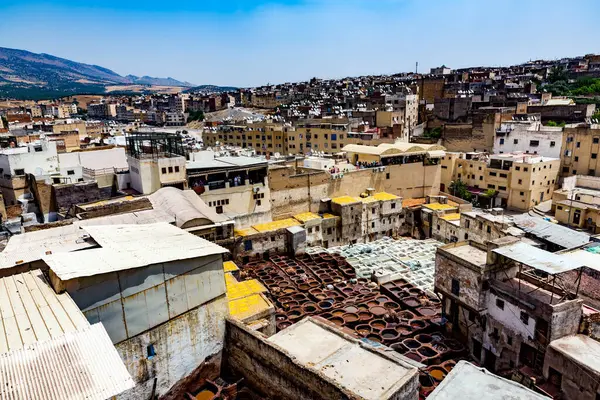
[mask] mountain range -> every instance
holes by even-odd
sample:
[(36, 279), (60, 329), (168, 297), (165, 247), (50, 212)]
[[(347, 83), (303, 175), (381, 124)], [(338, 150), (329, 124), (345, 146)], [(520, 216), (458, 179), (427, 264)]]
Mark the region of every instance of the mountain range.
[(187, 88), (194, 87), (192, 83), (180, 81), (170, 77), (166, 78), (157, 78), (146, 76), (139, 77), (132, 75), (122, 76), (111, 70), (100, 66), (81, 63), (43, 53), (39, 54), (27, 51), (0, 47), (0, 97), (9, 97), (21, 99), (33, 99), (56, 98), (68, 95), (85, 93), (92, 94), (98, 94), (116, 90), (126, 92), (135, 88), (139, 92), (139, 85), (146, 86), (163, 86)]

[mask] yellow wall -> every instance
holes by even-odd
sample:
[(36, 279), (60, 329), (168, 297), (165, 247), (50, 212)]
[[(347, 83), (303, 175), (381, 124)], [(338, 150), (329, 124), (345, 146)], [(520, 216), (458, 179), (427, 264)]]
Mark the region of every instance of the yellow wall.
[[(561, 176), (582, 175), (600, 176), (600, 129), (592, 129), (588, 127), (579, 127), (575, 128), (565, 127), (563, 134), (563, 138), (561, 154)], [(595, 138), (598, 143), (593, 143)], [(596, 158), (591, 158), (595, 155)]]

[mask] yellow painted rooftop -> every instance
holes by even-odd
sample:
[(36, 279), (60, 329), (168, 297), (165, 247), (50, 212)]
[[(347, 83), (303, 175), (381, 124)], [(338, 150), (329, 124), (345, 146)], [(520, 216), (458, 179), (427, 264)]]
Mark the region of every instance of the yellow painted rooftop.
[(224, 271), (226, 273), (236, 271), (240, 270), (239, 269), (239, 267), (232, 261), (227, 261), (223, 263)]
[(380, 193), (375, 193), (372, 197), (380, 201), (394, 200), (399, 198), (398, 196), (385, 192), (378, 192)]
[(337, 197), (332, 199), (332, 202), (342, 205), (358, 202), (359, 202), (362, 200), (359, 198), (348, 196), (340, 196), (342, 197)]
[(332, 214), (326, 213), (324, 214), (323, 215), (323, 219), (335, 218), (336, 216)]
[(423, 207), (433, 210), (446, 210), (455, 208), (457, 208), (447, 204), (434, 203), (430, 203), (432, 204), (423, 204)]
[(270, 309), (271, 305), (266, 301), (262, 295), (258, 294), (254, 294), (249, 296), (229, 301), (229, 314), (233, 317), (242, 320), (267, 311)]
[(256, 231), (261, 232), (265, 232), (277, 230), (300, 225), (299, 221), (293, 218), (288, 218), (281, 220), (275, 221), (254, 225), (252, 226)]
[(294, 216), (295, 219), (303, 223), (304, 223), (311, 220), (320, 219), (321, 217), (317, 214), (310, 212), (306, 212), (304, 213), (298, 214)]
[(451, 221), (460, 220), (460, 213), (450, 213), (452, 214), (448, 214), (442, 217), (441, 218), (447, 221)]
[(235, 236), (246, 236), (258, 233), (254, 228), (250, 227), (251, 228), (239, 229), (234, 229), (234, 232)]

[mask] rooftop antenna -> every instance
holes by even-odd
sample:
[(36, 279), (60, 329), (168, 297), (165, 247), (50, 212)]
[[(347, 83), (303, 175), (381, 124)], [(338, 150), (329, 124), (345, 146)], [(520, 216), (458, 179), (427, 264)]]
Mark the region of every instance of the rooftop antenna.
[(415, 74), (418, 74), (418, 63), (419, 65), (418, 61), (416, 61)]

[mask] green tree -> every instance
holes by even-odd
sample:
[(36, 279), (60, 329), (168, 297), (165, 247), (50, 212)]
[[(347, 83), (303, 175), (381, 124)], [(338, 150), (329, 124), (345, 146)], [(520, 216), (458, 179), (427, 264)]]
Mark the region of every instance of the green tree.
[(203, 121), (205, 118), (203, 111), (199, 110), (200, 111), (190, 111), (189, 114), (188, 118), (188, 122), (195, 121)]
[(465, 183), (461, 181), (452, 181), (449, 188), (452, 195), (460, 198), (467, 201), (471, 201), (473, 196), (472, 195), (467, 189), (467, 187)]
[(553, 83), (561, 81), (567, 81), (568, 79), (568, 75), (566, 70), (560, 66), (556, 65), (551, 68), (551, 69), (548, 75), (548, 82)]

